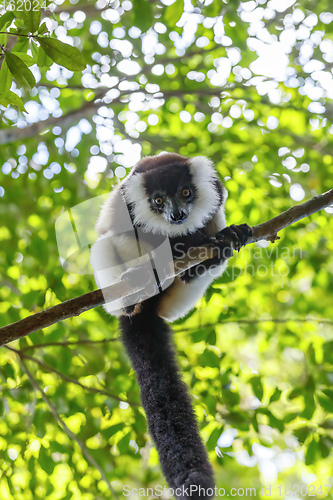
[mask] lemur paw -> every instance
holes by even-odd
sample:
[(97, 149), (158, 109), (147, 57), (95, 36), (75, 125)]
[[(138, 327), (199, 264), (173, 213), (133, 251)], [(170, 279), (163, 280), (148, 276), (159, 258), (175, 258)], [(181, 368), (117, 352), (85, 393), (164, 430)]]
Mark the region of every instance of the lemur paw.
[(235, 250), (240, 250), (241, 246), (245, 245), (247, 240), (252, 236), (252, 228), (247, 224), (236, 225), (232, 225), (225, 228), (216, 235), (217, 240), (225, 242), (230, 243)]

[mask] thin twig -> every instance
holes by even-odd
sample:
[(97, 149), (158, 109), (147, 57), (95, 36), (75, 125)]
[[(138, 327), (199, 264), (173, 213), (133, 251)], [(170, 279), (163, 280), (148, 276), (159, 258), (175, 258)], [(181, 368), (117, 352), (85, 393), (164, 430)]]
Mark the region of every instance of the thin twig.
[[(26, 354), (21, 351), (23, 350), (18, 350), (8, 346), (4, 346), (8, 349), (16, 353), (22, 359), (26, 359), (35, 363), (39, 365), (43, 369), (48, 372), (53, 373), (57, 375), (62, 379), (67, 382), (74, 384), (80, 387), (84, 390), (91, 392), (95, 394), (99, 394), (107, 396), (123, 403), (124, 399), (114, 395), (105, 390), (101, 389), (101, 390), (93, 387), (87, 386), (81, 383), (76, 379), (69, 376), (59, 371), (55, 368), (32, 356)], [(139, 404), (131, 401), (127, 400), (125, 401), (134, 406)]]
[(113, 342), (118, 340), (118, 338), (104, 338), (106, 339), (99, 340), (95, 340), (85, 339), (74, 341), (49, 342), (45, 343), (40, 343), (32, 344), (20, 349), (21, 352), (24, 352), (28, 350), (48, 347), (51, 346), (58, 346), (65, 347), (73, 345), (92, 344), (105, 344), (103, 343)]
[[(333, 320), (324, 318), (272, 318), (264, 319), (260, 318), (256, 319), (239, 318), (241, 319), (233, 318), (235, 319), (221, 320), (216, 323), (200, 324), (200, 329), (207, 328), (216, 328), (220, 324), (244, 324), (249, 325), (263, 323), (267, 323), (284, 324), (289, 322), (300, 323), (315, 323), (322, 324), (333, 325)], [(189, 333), (194, 332), (198, 330), (197, 325), (192, 327), (176, 329), (174, 329), (174, 334), (181, 333)]]
[(268, 221), (258, 225), (253, 228), (253, 237), (249, 239), (246, 243), (247, 244), (261, 240), (265, 240), (274, 241), (278, 239), (277, 234), (279, 231), (292, 224), (308, 216), (333, 204), (333, 188), (325, 193), (317, 196), (299, 205), (292, 207), (278, 216)]
[(12, 32), (0, 31), (0, 34), (4, 34), (12, 36), (19, 36), (26, 37), (31, 38), (29, 37), (34, 37), (34, 35), (30, 35), (29, 33), (29, 35), (20, 33)]

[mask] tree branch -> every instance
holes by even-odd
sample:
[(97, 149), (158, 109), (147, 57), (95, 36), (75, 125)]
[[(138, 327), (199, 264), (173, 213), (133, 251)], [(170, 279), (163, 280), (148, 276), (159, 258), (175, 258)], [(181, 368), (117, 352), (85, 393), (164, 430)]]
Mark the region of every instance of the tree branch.
[[(105, 303), (104, 296), (112, 297), (116, 300), (126, 297), (140, 290), (140, 288), (134, 289), (125, 282), (120, 282), (103, 289), (96, 290), (67, 301), (35, 314), (9, 325), (0, 328), (0, 346), (13, 341), (65, 319), (75, 316)], [(245, 245), (262, 240), (268, 240), (272, 242), (279, 238), (276, 234), (284, 228), (308, 216), (333, 204), (333, 188), (331, 190), (304, 203), (291, 208), (274, 218), (252, 228), (253, 234), (247, 241)], [(192, 251), (190, 256), (174, 261), (174, 268), (169, 270), (165, 279), (172, 278), (182, 273), (192, 267), (199, 264), (205, 260), (213, 258), (215, 254), (214, 249), (206, 246), (203, 253), (203, 247), (198, 247), (197, 252)]]

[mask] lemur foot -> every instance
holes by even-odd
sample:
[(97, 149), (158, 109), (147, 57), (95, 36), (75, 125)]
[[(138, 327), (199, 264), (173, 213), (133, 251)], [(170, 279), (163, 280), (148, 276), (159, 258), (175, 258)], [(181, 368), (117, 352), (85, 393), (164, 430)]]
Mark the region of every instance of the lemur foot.
[(245, 245), (247, 240), (252, 236), (252, 228), (247, 224), (236, 225), (232, 225), (225, 228), (216, 235), (216, 239), (219, 241), (231, 244), (232, 248), (239, 251), (241, 246)]

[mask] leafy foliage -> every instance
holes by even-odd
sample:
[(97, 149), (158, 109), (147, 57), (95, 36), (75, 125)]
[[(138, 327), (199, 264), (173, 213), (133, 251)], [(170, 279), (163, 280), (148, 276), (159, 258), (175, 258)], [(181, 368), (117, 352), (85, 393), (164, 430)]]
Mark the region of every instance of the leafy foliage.
[[(2, 326), (95, 288), (92, 273), (67, 272), (60, 266), (55, 224), (62, 212), (107, 192), (141, 156), (172, 150), (187, 156), (206, 155), (213, 159), (228, 191), (227, 222), (254, 225), (269, 219), (297, 202), (332, 188), (332, 94), (332, 17), (329, 0), (281, 2), (157, 1), (124, 0), (71, 3), (40, 3), (37, 11), (8, 10), (0, 12), (0, 98), (2, 119), (0, 126), (0, 322)], [(272, 485), (272, 498), (280, 498), (278, 487), (314, 485), (317, 498), (324, 498), (331, 480), (333, 431), (332, 374), (333, 355), (332, 278), (333, 268), (332, 209), (325, 210), (286, 229), (276, 244), (249, 246), (233, 257), (224, 276), (216, 281), (193, 313), (175, 325), (175, 337), (185, 381), (190, 385), (201, 429), (215, 469), (219, 488), (253, 487), (262, 496), (262, 485)], [(98, 308), (38, 332), (1, 349), (0, 499), (103, 499), (122, 494), (122, 486), (147, 487), (165, 483), (159, 468), (157, 454), (148, 437), (135, 378), (117, 338), (117, 322)], [(88, 213), (85, 223), (92, 228), (93, 216)]]
[[(14, 0), (8, 3), (9, 10), (0, 17), (0, 29), (3, 30), (0, 35), (1, 56), (5, 58), (5, 69), (1, 75), (3, 83), (0, 89), (0, 105), (6, 106), (10, 104), (17, 107), (22, 111), (24, 110), (23, 102), (18, 95), (10, 91), (13, 77), (20, 86), (31, 88), (35, 86), (35, 78), (27, 66), (37, 63), (38, 67), (49, 68), (53, 61), (73, 71), (82, 71), (86, 66), (86, 61), (78, 49), (49, 36), (41, 35), (48, 31), (45, 24), (40, 24), (42, 8), (47, 9), (47, 2), (24, 0)], [(17, 37), (17, 42), (11, 51), (6, 45), (8, 35), (12, 37)], [(5, 1), (4, 7), (8, 6)]]

